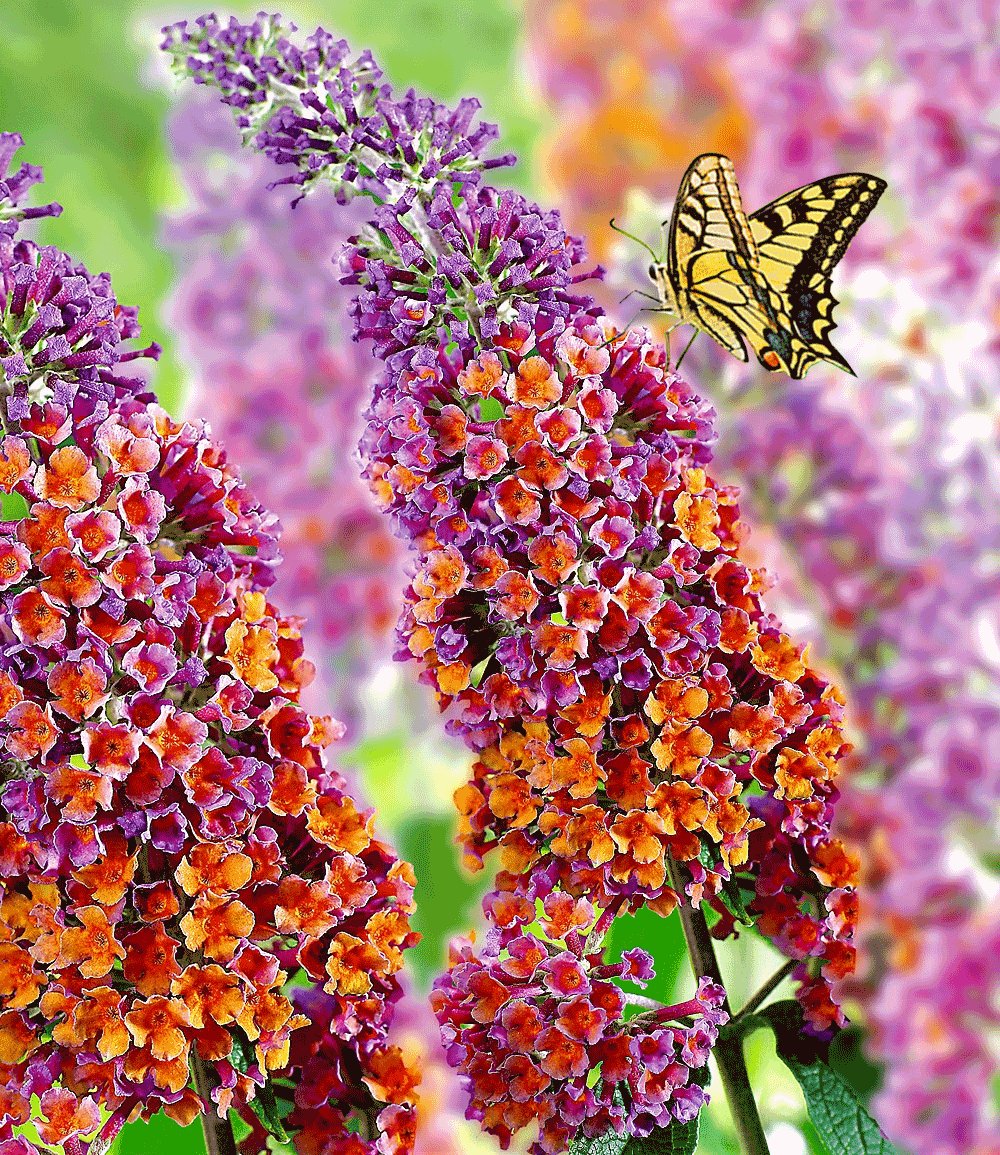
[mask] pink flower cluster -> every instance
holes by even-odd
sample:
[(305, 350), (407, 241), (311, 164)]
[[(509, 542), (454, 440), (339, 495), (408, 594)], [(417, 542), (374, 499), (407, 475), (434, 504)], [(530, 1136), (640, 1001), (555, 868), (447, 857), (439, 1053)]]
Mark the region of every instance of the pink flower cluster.
[[(260, 509), (203, 425), (176, 424), (117, 365), (134, 357), (120, 343), (137, 332), (132, 311), (119, 309), (106, 278), (93, 279), (64, 255), (7, 234), (0, 238), (6, 405), (0, 449), (0, 491), (13, 518), (0, 524), (0, 947), (0, 1143), (6, 1155), (36, 1150), (19, 1129), (33, 1121), (42, 1142), (79, 1153), (94, 1141), (102, 1150), (127, 1120), (162, 1110), (185, 1123), (203, 1111), (239, 1111), (260, 1130), (257, 1109), (272, 1129), (286, 1126), (317, 1151), (401, 1153), (412, 1149), (415, 1075), (387, 1039), (404, 949), (411, 944), (412, 873), (374, 833), (372, 813), (358, 809), (323, 750), (343, 732), (339, 723), (305, 714), (298, 697), (312, 676), (296, 620), (281, 616), (264, 596), (278, 555), (274, 518)], [(5, 203), (20, 195), (16, 180), (0, 187)]]
[[(606, 964), (589, 938), (597, 918), (589, 902), (553, 890), (544, 899), (539, 931), (512, 938), (501, 950), (475, 955), (469, 942), (453, 946), (451, 968), (433, 995), (450, 1061), (464, 1073), (473, 1089), (469, 1112), (506, 1148), (517, 1131), (538, 1122), (541, 1136), (530, 1148), (539, 1155), (559, 1155), (579, 1133), (592, 1138), (613, 1131), (643, 1136), (674, 1121), (691, 1121), (706, 1101), (707, 1063), (720, 1026), (728, 1020), (723, 989), (703, 978), (693, 999), (666, 1007), (621, 991), (618, 981), (642, 987), (654, 976), (652, 956), (639, 949), (626, 952), (619, 963)], [(627, 1017), (629, 1003), (644, 1009)], [(590, 1074), (598, 1069), (601, 1077), (596, 1084)]]

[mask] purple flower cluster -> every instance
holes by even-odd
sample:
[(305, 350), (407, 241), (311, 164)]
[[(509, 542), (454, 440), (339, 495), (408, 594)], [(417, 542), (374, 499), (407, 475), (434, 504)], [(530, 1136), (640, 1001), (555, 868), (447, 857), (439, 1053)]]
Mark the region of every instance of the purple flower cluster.
[(482, 171), (512, 163), (510, 156), (482, 160), (482, 154), (499, 135), (495, 126), (477, 121), (479, 101), (466, 98), (453, 110), (411, 91), (402, 96), (393, 93), (368, 51), (353, 59), (348, 45), (319, 29), (301, 49), (290, 37), (296, 27), (262, 13), (248, 25), (232, 18), (225, 24), (212, 14), (166, 28), (162, 46), (197, 83), (216, 87), (233, 112), (245, 139), (278, 163), (292, 165), (297, 170), (286, 180), (307, 192), (317, 182), (332, 184), (341, 200), (359, 194), (386, 200), (406, 188), (425, 191), (451, 180), (460, 182)]
[[(29, 208), (20, 205), (21, 198), (42, 178), (40, 169), (26, 164), (0, 180), (0, 310), (4, 319), (0, 337), (0, 356), (6, 412), (15, 420), (26, 416), (31, 405), (51, 402), (65, 410), (86, 411), (98, 418), (108, 413), (112, 402), (127, 395), (149, 399), (141, 379), (123, 375), (121, 366), (136, 359), (160, 355), (157, 344), (138, 350), (125, 343), (139, 335), (136, 309), (118, 304), (107, 274), (94, 275), (53, 246), (40, 247), (17, 234), (22, 221), (60, 213), (60, 205)], [(23, 139), (16, 134), (2, 133), (0, 137), (0, 173), (6, 173)]]

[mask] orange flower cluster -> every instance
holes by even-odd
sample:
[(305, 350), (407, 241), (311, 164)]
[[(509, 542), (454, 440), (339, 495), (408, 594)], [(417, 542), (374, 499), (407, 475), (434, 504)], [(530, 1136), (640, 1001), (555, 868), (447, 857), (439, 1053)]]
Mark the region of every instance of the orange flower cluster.
[[(19, 1129), (34, 1122), (44, 1143), (82, 1150), (83, 1142), (107, 1143), (126, 1120), (162, 1110), (185, 1124), (203, 1110), (240, 1111), (263, 1135), (266, 1125), (296, 1131), (304, 1148), (327, 1151), (331, 1135), (354, 1145), (352, 1118), (379, 1119), (380, 1151), (403, 1152), (412, 1146), (415, 1074), (387, 1038), (412, 911), (413, 874), (373, 832), (373, 815), (358, 808), (323, 752), (343, 731), (337, 722), (305, 714), (297, 699), (312, 675), (296, 620), (280, 616), (262, 592), (274, 548), (269, 524), (202, 427), (176, 424), (155, 407), (132, 405), (84, 428), (56, 403), (34, 405), (0, 442), (3, 489), (27, 514), (0, 527), (0, 748), (0, 1140), (31, 1150)], [(190, 1086), (192, 1063), (214, 1069), (212, 1102)], [(261, 1099), (286, 1102), (284, 1122), (255, 1111)]]
[[(127, 1118), (163, 1110), (185, 1124), (205, 1108), (246, 1112), (265, 1089), (289, 1099), (288, 1128), (329, 1133), (328, 1099), (346, 1136), (350, 1110), (369, 1111), (379, 1097), (393, 1108), (394, 1151), (406, 1149), (414, 1077), (385, 1039), (404, 949), (411, 943), (412, 875), (373, 832), (372, 814), (358, 809), (322, 753), (343, 728), (303, 712), (296, 699), (311, 676), (296, 620), (281, 617), (248, 579), (266, 529), (221, 454), (198, 427), (176, 425), (157, 409), (110, 417), (79, 445), (63, 445), (66, 418), (51, 411), (33, 411), (17, 432), (33, 434), (33, 454), (23, 436), (7, 435), (0, 447), (8, 471), (5, 488), (23, 497), (31, 515), (4, 528), (3, 627), (10, 639), (0, 673), (0, 737), (6, 756), (0, 787), (0, 1126), (9, 1131), (30, 1122), (32, 1096), (41, 1095), (41, 1136), (52, 1145), (112, 1134)], [(323, 1099), (306, 1112), (291, 1101), (305, 1052), (331, 1049)], [(214, 1066), (218, 1084), (209, 1105), (189, 1086), (193, 1061)], [(311, 983), (328, 1002), (322, 1017), (301, 1013), (291, 981)], [(351, 1060), (361, 1076), (332, 1075)]]
[[(473, 868), (495, 847), (502, 854), (497, 893), (488, 900), (489, 917), (508, 934), (531, 923), (540, 879), (609, 910), (651, 907), (667, 915), (680, 898), (670, 878), (671, 861), (687, 864), (687, 894), (716, 908), (720, 937), (752, 918), (791, 957), (801, 959), (813, 1024), (819, 1029), (841, 1019), (827, 988), (853, 961), (854, 864), (830, 833), (837, 761), (846, 748), (841, 731), (842, 703), (762, 605), (763, 577), (742, 562), (738, 495), (708, 475), (711, 411), (665, 364), (664, 349), (640, 329), (620, 334), (603, 318), (579, 314), (563, 329), (543, 323), (503, 327), (495, 347), (473, 359), (441, 358), (412, 372), (424, 410), (386, 425), (369, 468), (384, 503), (406, 522), (421, 517), (420, 558), (399, 628), (445, 705), (460, 704), (451, 724), (479, 752), (472, 781), (457, 794), (462, 836)], [(484, 404), (502, 415), (486, 420)]]

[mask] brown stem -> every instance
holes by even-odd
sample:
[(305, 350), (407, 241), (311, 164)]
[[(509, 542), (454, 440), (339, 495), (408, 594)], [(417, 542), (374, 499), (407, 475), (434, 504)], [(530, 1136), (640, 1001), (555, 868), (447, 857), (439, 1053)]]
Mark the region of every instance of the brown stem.
[(207, 1155), (237, 1155), (237, 1147), (229, 1119), (218, 1115), (216, 1105), (211, 1096), (211, 1091), (218, 1086), (218, 1080), (214, 1071), (208, 1067), (200, 1057), (195, 1055), (192, 1062), (196, 1089), (204, 1104), (204, 1112), (201, 1117)]
[[(741, 1038), (720, 1038), (713, 1051), (739, 1139), (742, 1155), (771, 1155), (754, 1098), (744, 1057)], [(706, 976), (725, 988), (707, 924), (700, 909), (688, 905), (679, 864), (668, 856), (670, 881), (680, 900), (679, 910), (689, 955), (696, 977)], [(727, 995), (725, 1006), (727, 1013), (732, 1014)]]

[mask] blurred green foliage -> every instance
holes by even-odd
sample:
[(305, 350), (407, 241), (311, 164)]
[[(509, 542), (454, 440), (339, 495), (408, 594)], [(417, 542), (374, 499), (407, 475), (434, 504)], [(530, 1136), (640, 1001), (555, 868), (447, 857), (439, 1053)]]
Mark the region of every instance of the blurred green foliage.
[[(165, 346), (156, 384), (163, 403), (176, 411), (183, 397), (183, 374), (173, 355), (174, 345), (162, 319), (162, 307), (173, 277), (172, 262), (158, 243), (161, 212), (178, 197), (164, 129), (175, 86), (158, 57), (158, 31), (164, 23), (203, 12), (212, 5), (171, 4), (169, 0), (119, 0), (111, 5), (88, 0), (29, 0), (0, 5), (0, 120), (3, 130), (22, 132), (27, 146), (20, 157), (45, 167), (44, 195), (65, 205), (64, 216), (41, 225), (40, 239), (63, 246), (95, 271), (111, 271), (120, 301), (139, 305), (145, 333)], [(518, 75), (518, 16), (513, 0), (382, 0), (377, 4), (354, 0), (296, 0), (278, 7), (307, 31), (319, 24), (348, 38), (354, 45), (370, 47), (396, 84), (416, 86), (448, 100), (475, 92), (485, 103), (487, 116), (503, 122), (505, 146), (528, 155), (535, 128), (530, 102), (510, 77)]]

